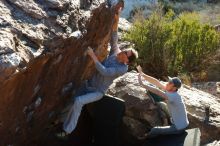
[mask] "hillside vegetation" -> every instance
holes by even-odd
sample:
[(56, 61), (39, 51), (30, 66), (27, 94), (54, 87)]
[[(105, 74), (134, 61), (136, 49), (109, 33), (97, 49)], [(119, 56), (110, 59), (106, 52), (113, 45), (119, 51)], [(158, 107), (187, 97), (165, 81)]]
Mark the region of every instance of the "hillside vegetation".
[(157, 8), (147, 19), (140, 15), (134, 19), (134, 24), (130, 31), (124, 34), (124, 39), (131, 42), (135, 44), (135, 49), (139, 50), (140, 56), (138, 63), (142, 65), (147, 73), (161, 78), (168, 75), (168, 74), (172, 75), (185, 74), (189, 75), (192, 73), (201, 72), (208, 67), (211, 62), (212, 58), (216, 51), (219, 47), (220, 43), (220, 35), (213, 27), (210, 23), (205, 23), (201, 21), (202, 16), (196, 12), (183, 12), (179, 14), (175, 14), (173, 10), (168, 10), (164, 15), (164, 11), (160, 8)]

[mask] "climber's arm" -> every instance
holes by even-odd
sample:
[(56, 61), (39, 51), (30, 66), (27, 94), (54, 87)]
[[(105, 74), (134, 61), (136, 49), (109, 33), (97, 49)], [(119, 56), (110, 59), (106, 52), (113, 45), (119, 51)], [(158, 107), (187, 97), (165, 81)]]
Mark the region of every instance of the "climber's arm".
[(95, 63), (96, 67), (96, 68), (99, 72), (101, 74), (104, 76), (118, 76), (122, 75), (127, 72), (128, 68), (126, 67), (106, 67), (99, 62), (97, 62)]
[(152, 86), (146, 85), (143, 83), (141, 77), (142, 77), (140, 73), (138, 76), (138, 80), (141, 86), (148, 90), (149, 91), (161, 97), (165, 100), (168, 100), (168, 98), (166, 94), (164, 94), (166, 93), (161, 90)]
[(101, 74), (104, 76), (110, 76), (121, 75), (127, 72), (128, 68), (126, 67), (106, 67), (101, 64), (93, 51), (92, 48), (89, 47), (87, 51), (87, 54), (91, 57), (95, 64), (96, 68), (100, 73)]
[(115, 8), (115, 13), (113, 23), (111, 36), (110, 45), (111, 46), (110, 55), (115, 54), (117, 54), (121, 52), (121, 51), (118, 46), (118, 25), (119, 21), (120, 13), (122, 9), (122, 6), (121, 5), (117, 5)]
[(99, 61), (92, 48), (91, 47), (87, 47), (89, 48), (86, 50), (86, 54), (92, 58), (92, 59), (95, 63), (98, 62), (99, 62)]

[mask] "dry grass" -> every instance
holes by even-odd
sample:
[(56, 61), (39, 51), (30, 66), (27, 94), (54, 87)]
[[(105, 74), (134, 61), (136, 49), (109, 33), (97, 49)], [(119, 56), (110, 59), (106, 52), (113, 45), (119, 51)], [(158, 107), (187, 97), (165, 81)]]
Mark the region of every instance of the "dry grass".
[(173, 9), (177, 13), (181, 13), (185, 11), (193, 12), (197, 12), (199, 13), (201, 17), (201, 21), (204, 23), (208, 23), (213, 25), (220, 24), (220, 2), (216, 4), (198, 3), (193, 2), (191, 1), (192, 2), (173, 3), (169, 3), (168, 6)]
[[(188, 11), (189, 12), (197, 12), (199, 15), (200, 13), (201, 18), (200, 18), (203, 23), (208, 23), (212, 25), (220, 24), (220, 2), (216, 4), (211, 4), (205, 3), (199, 2), (201, 3), (196, 3), (191, 1), (189, 2), (171, 2), (164, 4), (164, 7), (169, 9), (170, 8), (174, 10), (176, 14), (180, 14), (180, 13)], [(160, 2), (156, 5), (143, 5), (140, 7), (135, 7), (132, 12), (131, 18), (132, 18), (139, 16), (146, 17), (150, 16), (155, 9), (161, 6)]]
[(215, 25), (220, 24), (220, 3), (219, 3), (215, 5), (210, 5), (206, 6), (206, 9), (199, 11), (200, 14), (202, 19), (201, 20), (205, 23), (209, 23), (213, 25)]

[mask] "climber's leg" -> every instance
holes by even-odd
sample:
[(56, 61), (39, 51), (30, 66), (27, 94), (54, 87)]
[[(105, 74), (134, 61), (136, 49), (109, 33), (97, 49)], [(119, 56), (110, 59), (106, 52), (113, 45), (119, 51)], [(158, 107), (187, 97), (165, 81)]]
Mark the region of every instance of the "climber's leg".
[(73, 93), (74, 96), (70, 99), (72, 100), (70, 101), (66, 104), (64, 109), (62, 111), (60, 115), (59, 120), (60, 122), (64, 123), (65, 120), (74, 102), (75, 98), (76, 97), (87, 94), (93, 92), (94, 92), (94, 90), (92, 91), (88, 90), (86, 84), (86, 82), (84, 82), (78, 90)]
[(81, 96), (76, 97), (74, 102), (69, 112), (67, 117), (64, 122), (63, 126), (63, 130), (67, 133), (70, 134), (75, 128), (77, 124), (78, 119), (80, 115), (82, 109), (84, 105), (101, 99), (103, 97), (103, 93), (99, 92), (91, 92), (93, 93), (89, 93)]

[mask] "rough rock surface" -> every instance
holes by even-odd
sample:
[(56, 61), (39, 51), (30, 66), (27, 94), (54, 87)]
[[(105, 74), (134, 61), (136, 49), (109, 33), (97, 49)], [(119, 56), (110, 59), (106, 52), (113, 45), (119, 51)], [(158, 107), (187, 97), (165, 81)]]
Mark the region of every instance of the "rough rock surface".
[[(127, 143), (131, 145), (132, 141), (134, 146), (141, 143), (137, 138), (147, 132), (153, 126), (162, 125), (162, 122), (158, 112), (158, 109), (156, 105), (154, 105), (150, 97), (146, 94), (145, 89), (139, 86), (136, 72), (130, 72), (115, 80), (108, 92), (110, 94), (116, 96), (125, 100), (126, 108), (126, 114), (124, 118), (124, 124), (126, 128), (127, 133), (123, 133), (126, 138), (124, 138)], [(214, 140), (220, 140), (220, 102), (217, 97), (205, 92), (199, 90), (195, 88), (191, 88), (185, 85), (178, 91), (184, 99), (187, 108), (189, 120), (190, 120), (190, 124), (189, 128), (194, 128), (199, 127), (202, 134), (201, 139), (201, 143), (204, 144)], [(206, 123), (204, 122), (205, 118), (205, 107), (210, 107), (210, 121)]]
[(89, 46), (96, 48), (96, 52), (101, 61), (106, 54), (113, 20), (113, 14), (111, 9), (107, 7), (103, 0), (98, 1), (94, 0), (89, 2), (78, 0), (36, 0), (1, 0), (0, 3), (0, 91), (0, 146), (13, 145), (13, 146), (28, 145), (52, 145), (52, 141), (48, 140), (48, 126), (55, 118), (67, 99), (72, 95), (68, 91), (77, 89), (82, 81), (90, 77), (94, 70), (91, 60), (84, 56), (85, 49)]
[(220, 102), (220, 82), (195, 82), (197, 83), (193, 83), (192, 86), (198, 89), (209, 93), (217, 97), (219, 97), (218, 99)]
[(206, 145), (203, 146), (219, 146), (220, 145), (220, 141), (215, 141)]

